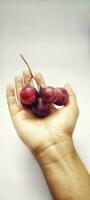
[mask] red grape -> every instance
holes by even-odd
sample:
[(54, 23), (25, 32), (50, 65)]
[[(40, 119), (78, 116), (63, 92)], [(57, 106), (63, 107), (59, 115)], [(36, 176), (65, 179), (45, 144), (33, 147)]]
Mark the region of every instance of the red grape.
[(37, 88), (35, 88), (31, 86), (26, 86), (24, 87), (23, 87), (20, 93), (20, 101), (22, 104), (23, 105), (29, 105), (30, 106), (36, 103), (38, 97), (38, 93), (36, 89)]
[(53, 103), (56, 101), (57, 97), (57, 90), (53, 87), (49, 86), (45, 88), (42, 88), (40, 92), (43, 102), (50, 103), (48, 104)]
[(60, 106), (65, 105), (67, 104), (68, 100), (68, 94), (67, 90), (63, 88), (57, 87), (56, 89), (58, 93), (57, 98), (55, 104)]
[(48, 115), (50, 112), (50, 108), (51, 108), (50, 104), (43, 102), (42, 98), (40, 97), (38, 97), (37, 104), (32, 107), (32, 112), (38, 117), (42, 118), (48, 116)]

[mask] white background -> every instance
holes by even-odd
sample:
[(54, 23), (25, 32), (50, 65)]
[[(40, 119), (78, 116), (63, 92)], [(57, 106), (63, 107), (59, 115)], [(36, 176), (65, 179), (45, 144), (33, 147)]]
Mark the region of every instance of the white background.
[(77, 95), (78, 102), (80, 110), (80, 115), (74, 134), (74, 143), (79, 154), (90, 173), (90, 45), (90, 4), (90, 0), (24, 0), (0, 0), (0, 200), (40, 200), (50, 200), (52, 199), (41, 171), (37, 163), (27, 148), (19, 139), (13, 127), (7, 107), (5, 95), (5, 88), (8, 83), (13, 81), (14, 76), (22, 71), (25, 67), (24, 63), (21, 60), (19, 54), (22, 53), (26, 58), (28, 62), (31, 62), (33, 71), (36, 72), (41, 71), (45, 76), (48, 85), (57, 86), (63, 86), (65, 83), (70, 82)]

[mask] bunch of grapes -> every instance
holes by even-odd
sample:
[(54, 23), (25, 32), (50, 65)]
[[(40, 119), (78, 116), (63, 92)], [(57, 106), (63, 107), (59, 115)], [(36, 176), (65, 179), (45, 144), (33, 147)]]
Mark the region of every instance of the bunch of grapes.
[[(40, 88), (39, 92), (35, 87), (27, 85), (24, 87), (23, 87), (20, 93), (20, 100), (21, 104), (31, 110), (32, 110), (33, 113), (38, 117), (42, 118), (48, 116), (51, 110), (51, 105), (54, 104), (60, 106), (65, 106), (67, 104), (68, 100), (68, 93), (66, 89), (58, 87), (56, 88), (49, 86), (48, 86), (44, 88), (40, 87)], [(23, 56), (21, 55), (22, 58), (27, 65), (29, 68), (29, 66)], [(31, 71), (30, 68), (29, 69), (31, 74), (33, 73)], [(33, 78), (34, 78), (33, 74), (32, 77)]]

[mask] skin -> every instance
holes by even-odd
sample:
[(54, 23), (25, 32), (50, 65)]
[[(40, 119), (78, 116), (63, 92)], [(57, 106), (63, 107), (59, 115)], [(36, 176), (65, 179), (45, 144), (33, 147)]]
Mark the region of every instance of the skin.
[[(26, 70), (23, 72), (23, 76), (19, 75), (15, 77), (15, 90), (13, 84), (8, 85), (6, 93), (8, 106), (14, 126), (19, 136), (22, 140), (29, 148), (32, 151), (40, 166), (44, 175), (51, 193), (54, 200), (90, 200), (90, 177), (85, 167), (81, 161), (76, 151), (73, 143), (72, 136), (78, 117), (79, 111), (75, 94), (70, 85), (71, 84), (67, 84), (63, 87), (67, 89), (69, 95), (69, 99), (68, 104), (64, 107), (57, 110), (53, 105), (51, 114), (47, 117), (42, 119), (35, 117), (31, 111), (25, 108), (20, 104), (19, 99), (19, 95), (21, 90), (25, 84), (27, 84), (30, 79), (30, 72)], [(45, 88), (45, 82), (43, 77), (41, 73), (35, 74), (35, 78), (38, 88), (40, 88), (40, 85)], [(28, 84), (33, 85), (33, 80)], [(16, 97), (15, 95), (16, 92)]]

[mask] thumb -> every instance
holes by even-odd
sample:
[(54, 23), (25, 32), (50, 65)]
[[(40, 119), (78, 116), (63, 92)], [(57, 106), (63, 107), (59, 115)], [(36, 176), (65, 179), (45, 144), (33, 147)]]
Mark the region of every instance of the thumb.
[(75, 94), (70, 84), (68, 83), (69, 84), (65, 84), (64, 87), (67, 91), (69, 96), (68, 104), (65, 106), (69, 106), (72, 107), (73, 110), (74, 108), (79, 115), (79, 110), (77, 102), (77, 99)]

